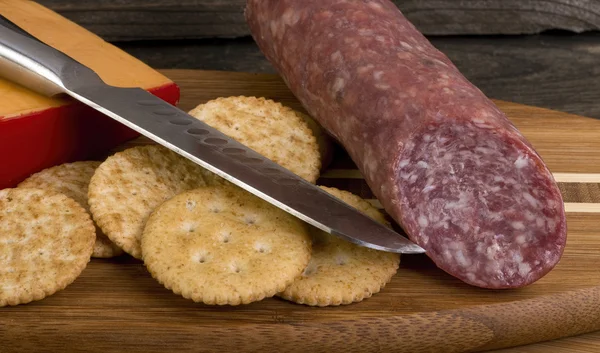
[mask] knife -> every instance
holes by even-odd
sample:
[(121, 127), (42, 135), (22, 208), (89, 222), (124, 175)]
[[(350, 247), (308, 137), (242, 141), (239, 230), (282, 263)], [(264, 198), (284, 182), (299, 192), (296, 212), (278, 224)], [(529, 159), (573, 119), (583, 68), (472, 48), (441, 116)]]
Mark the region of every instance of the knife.
[(240, 187), (319, 229), (359, 245), (383, 251), (407, 254), (426, 252), (420, 247), (406, 238), (270, 160), (201, 121), (146, 91), (140, 88), (121, 88), (108, 85), (92, 70), (63, 53), (43, 43), (4, 17), (0, 15), (0, 75), (33, 91), (48, 96), (67, 95), (93, 108)]

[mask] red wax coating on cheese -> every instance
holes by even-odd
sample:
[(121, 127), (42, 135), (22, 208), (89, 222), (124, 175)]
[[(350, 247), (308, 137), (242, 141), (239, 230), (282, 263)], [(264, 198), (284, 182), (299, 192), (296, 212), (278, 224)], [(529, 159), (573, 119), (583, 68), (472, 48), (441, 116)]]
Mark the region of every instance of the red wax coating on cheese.
[(411, 239), (423, 247), (439, 268), (469, 284), (480, 287), (497, 289), (522, 287), (541, 279), (560, 261), (566, 241), (566, 223), (562, 196), (550, 172), (532, 146), (490, 99), (465, 78), (447, 57), (433, 46), (403, 15), (392, 2), (385, 0), (344, 1), (340, 0), (248, 0), (245, 14), (252, 35), (263, 52), (310, 114), (343, 145), (388, 213), (401, 225)]
[[(64, 163), (91, 158), (140, 135), (122, 124), (79, 102), (74, 102), (70, 104), (7, 119), (0, 119), (0, 189), (13, 187), (32, 174), (46, 168)], [(148, 90), (149, 92), (171, 104), (175, 105), (179, 102), (180, 92), (179, 87), (172, 83)]]

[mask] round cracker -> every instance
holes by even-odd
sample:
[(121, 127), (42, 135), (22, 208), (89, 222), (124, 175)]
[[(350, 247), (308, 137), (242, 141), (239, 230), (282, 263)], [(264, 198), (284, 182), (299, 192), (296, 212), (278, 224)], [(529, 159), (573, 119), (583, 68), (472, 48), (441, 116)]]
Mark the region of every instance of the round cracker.
[(85, 268), (90, 260), (95, 239), (94, 224), (85, 209), (74, 200), (60, 193), (48, 190), (25, 188), (15, 188), (0, 190), (0, 306), (24, 304), (45, 298), (65, 288), (75, 280)]
[[(75, 200), (89, 213), (90, 209), (88, 202), (88, 189), (90, 181), (96, 169), (102, 163), (99, 161), (77, 161), (79, 162), (67, 163), (45, 169), (32, 175), (17, 186), (20, 188), (30, 188), (49, 189), (63, 194)], [(96, 258), (109, 258), (123, 254), (123, 250), (110, 241), (102, 231), (96, 225), (96, 239), (92, 256)]]
[(319, 176), (321, 165), (321, 160), (317, 141), (311, 130), (299, 113), (274, 101), (263, 98), (239, 96), (235, 97), (219, 98), (197, 106), (189, 114), (204, 122), (291, 171), (309, 182), (315, 183)]
[(144, 225), (148, 217), (155, 208), (168, 199), (183, 191), (203, 186), (209, 183), (216, 183), (225, 182), (221, 178), (191, 161), (160, 145), (147, 145), (134, 147), (115, 154), (106, 159), (96, 170), (91, 180), (88, 193), (91, 212), (94, 219), (98, 225), (111, 241), (135, 258), (141, 259), (140, 241)]
[(157, 209), (148, 220), (142, 239), (143, 260), (152, 276), (173, 292), (193, 301), (214, 305), (233, 305), (246, 304), (270, 297), (283, 290), (299, 276), (309, 262), (311, 245), (310, 235), (305, 223), (234, 185), (205, 187), (183, 193), (166, 202)]
[[(312, 306), (324, 306), (343, 305), (359, 302), (379, 292), (390, 280), (397, 271), (400, 261), (400, 254), (380, 251), (360, 246), (311, 227), (311, 232), (313, 243), (311, 259), (302, 276), (278, 295), (287, 300)], [(322, 189), (387, 226), (391, 226), (382, 213), (366, 201), (351, 193), (334, 188), (321, 186)]]

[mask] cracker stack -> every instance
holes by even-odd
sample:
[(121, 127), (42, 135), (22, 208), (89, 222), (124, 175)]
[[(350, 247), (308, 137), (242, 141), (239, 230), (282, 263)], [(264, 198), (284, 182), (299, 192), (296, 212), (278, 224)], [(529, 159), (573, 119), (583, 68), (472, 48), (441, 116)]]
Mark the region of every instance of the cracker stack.
[[(153, 144), (122, 149), (102, 161), (87, 161), (60, 165), (33, 175), (14, 189), (0, 191), (0, 305), (15, 305), (41, 299), (63, 289), (80, 275), (91, 257), (113, 257), (124, 253), (143, 261), (150, 274), (160, 283), (175, 293), (193, 301), (210, 305), (234, 305), (247, 304), (271, 297), (279, 297), (292, 302), (314, 306), (342, 305), (361, 301), (382, 290), (396, 272), (400, 261), (399, 255), (364, 248), (324, 233), (162, 146)], [(331, 155), (332, 143), (325, 132), (309, 117), (271, 100), (241, 96), (216, 99), (197, 106), (189, 113), (314, 184)], [(382, 214), (367, 202), (348, 192), (322, 186), (327, 192), (389, 226)]]
[(151, 212), (162, 203), (181, 192), (213, 183), (223, 182), (220, 178), (205, 169), (170, 150), (160, 145), (138, 146), (115, 154), (102, 163), (97, 169), (91, 180), (89, 188), (89, 201), (94, 219), (108, 238), (133, 257), (141, 259), (140, 241), (144, 225)]
[[(68, 163), (46, 169), (32, 175), (17, 186), (20, 188), (34, 188), (54, 190), (67, 196), (76, 201), (89, 213), (90, 209), (88, 202), (88, 189), (90, 181), (96, 169), (100, 165), (100, 161), (79, 161), (81, 162)], [(96, 239), (92, 256), (96, 258), (109, 258), (123, 254), (123, 251), (117, 246), (96, 226)]]
[(184, 297), (207, 304), (232, 305), (245, 304), (271, 297), (282, 291), (300, 275), (310, 260), (311, 242), (307, 227), (303, 222), (236, 186), (210, 186), (183, 193), (164, 203), (149, 218), (142, 237), (142, 249), (144, 261), (150, 273), (167, 288)]

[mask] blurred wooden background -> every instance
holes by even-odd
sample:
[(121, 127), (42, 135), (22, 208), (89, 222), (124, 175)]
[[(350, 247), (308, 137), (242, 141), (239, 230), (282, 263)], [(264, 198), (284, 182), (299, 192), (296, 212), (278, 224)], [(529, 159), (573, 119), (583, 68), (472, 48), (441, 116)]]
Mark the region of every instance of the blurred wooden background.
[[(249, 34), (242, 15), (245, 0), (43, 0), (39, 2), (86, 26), (109, 40), (168, 39), (219, 37), (241, 37)], [(600, 29), (600, 2), (595, 0), (393, 0), (403, 12), (425, 35), (530, 34), (557, 28), (579, 32)]]
[[(483, 90), (489, 97), (549, 108), (600, 119), (600, 31), (600, 0), (394, 0), (400, 9), (441, 50), (449, 56), (469, 79)], [(243, 17), (244, 0), (39, 0), (37, 1), (89, 29), (156, 68), (180, 68), (225, 70), (255, 72), (274, 72), (250, 38)]]

